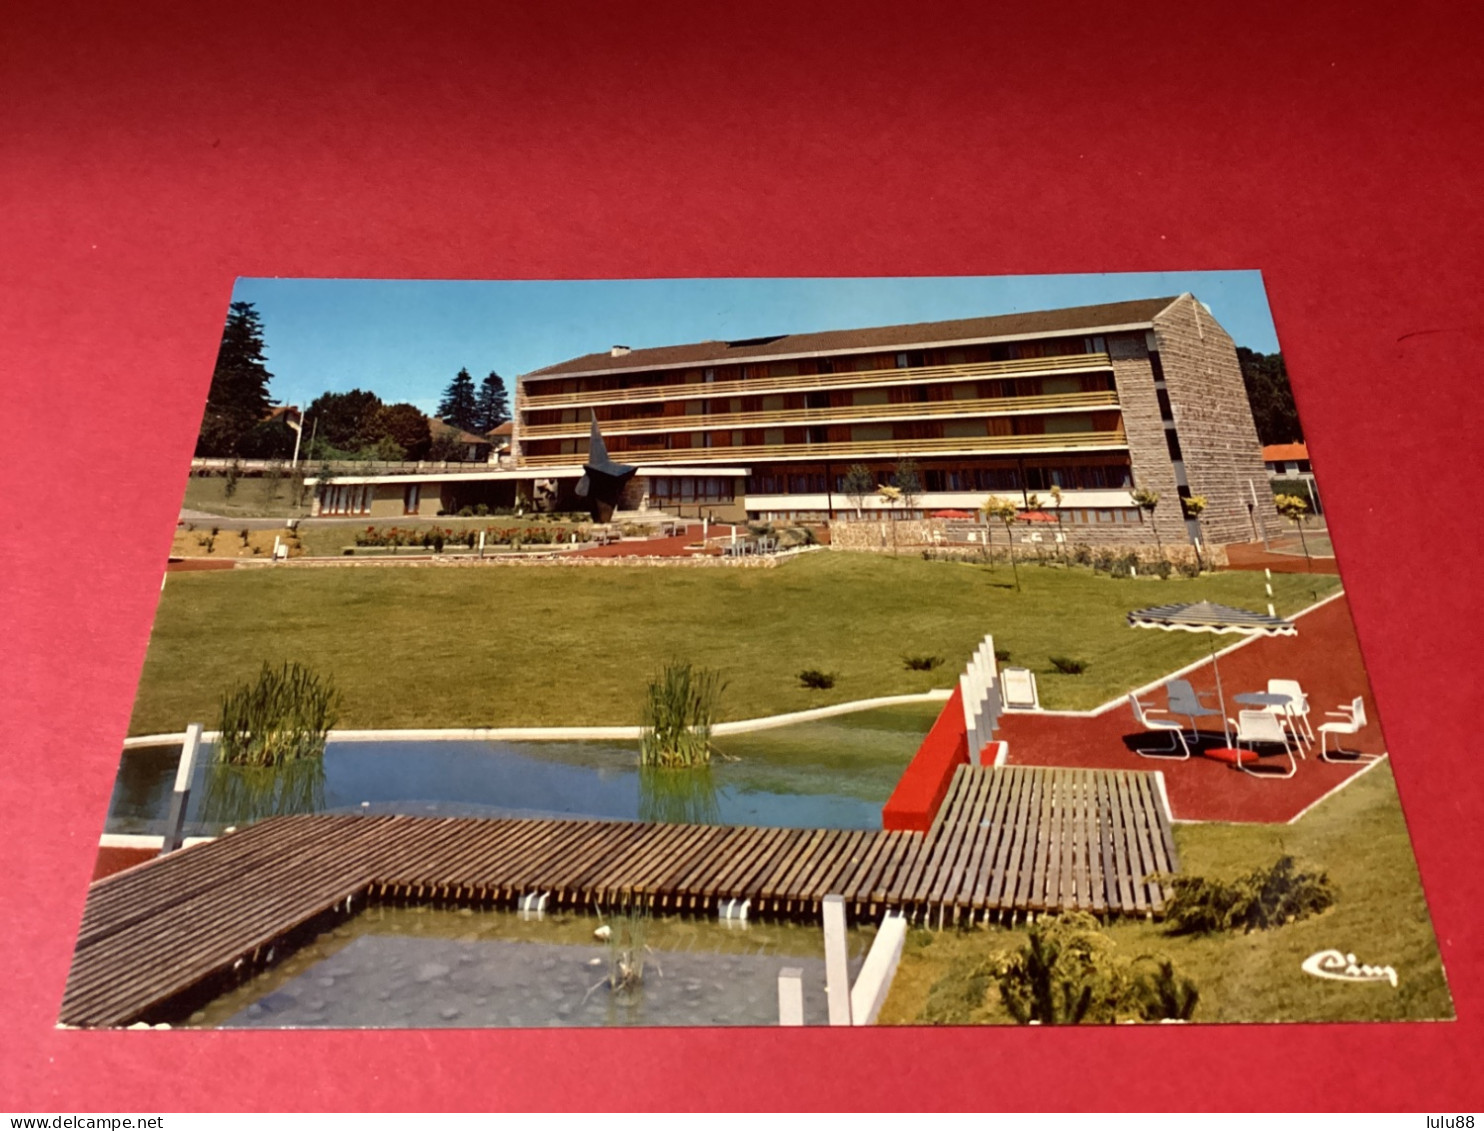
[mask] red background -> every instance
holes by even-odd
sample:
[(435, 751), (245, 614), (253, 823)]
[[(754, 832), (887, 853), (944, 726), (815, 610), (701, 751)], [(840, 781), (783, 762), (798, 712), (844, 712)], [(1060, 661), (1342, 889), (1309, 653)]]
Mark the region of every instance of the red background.
[[(1484, 320), (1480, 292), (1478, 13), (1467, 5), (1414, 2), (1368, 13), (1354, 4), (1047, 3), (485, 4), (362, 2), (341, 12), (284, 0), (239, 4), (54, 0), (7, 13), (0, 41), (0, 369), (7, 391), (3, 424), (6, 929), (0, 1105), (45, 1110), (833, 1106), (1479, 1108), (1480, 966), (1481, 776), (1476, 733), (1481, 525), (1466, 525), (1478, 489)], [(52, 1027), (225, 308), (236, 274), (463, 278), (706, 275), (982, 274), (1262, 267), (1319, 470), (1461, 1020), (1453, 1024), (1114, 1031), (752, 1031), (147, 1034), (56, 1032)]]

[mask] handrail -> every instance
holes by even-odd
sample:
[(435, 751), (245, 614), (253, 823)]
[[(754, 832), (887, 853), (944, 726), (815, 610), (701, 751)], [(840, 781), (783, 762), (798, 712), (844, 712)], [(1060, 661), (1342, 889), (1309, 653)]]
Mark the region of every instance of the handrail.
[[(815, 424), (869, 420), (906, 420), (944, 416), (991, 416), (1118, 406), (1118, 395), (1113, 389), (1094, 392), (1017, 397), (847, 406), (795, 410), (639, 417), (599, 421), (604, 435)], [(523, 426), (520, 435), (522, 442), (535, 439), (587, 437), (590, 427), (588, 422)]]
[[(924, 454), (978, 454), (988, 452), (1058, 451), (1093, 448), (1127, 448), (1127, 438), (1121, 429), (1115, 431), (996, 436), (874, 440), (813, 444), (750, 445), (706, 448), (630, 448), (610, 451), (613, 458), (630, 463), (674, 463), (688, 465), (707, 463), (734, 463), (752, 460), (787, 459), (801, 460), (857, 456), (896, 456)], [(521, 457), (519, 468), (565, 467), (581, 461), (585, 452)]]
[(711, 382), (692, 382), (555, 394), (529, 394), (525, 383), (534, 380), (556, 380), (564, 375), (522, 378), (517, 388), (516, 409), (523, 412), (532, 409), (657, 400), (710, 398), (825, 389), (846, 386), (883, 386), (989, 377), (1006, 378), (1047, 373), (1102, 371), (1112, 367), (1108, 353), (1104, 352), (1046, 358), (870, 370), (846, 373), (778, 376)]

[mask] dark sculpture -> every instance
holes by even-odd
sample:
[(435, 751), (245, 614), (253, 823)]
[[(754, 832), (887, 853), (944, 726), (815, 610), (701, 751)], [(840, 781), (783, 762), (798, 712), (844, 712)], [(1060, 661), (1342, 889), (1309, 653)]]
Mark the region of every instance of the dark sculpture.
[(609, 521), (618, 505), (624, 488), (637, 471), (635, 466), (615, 463), (610, 459), (594, 412), (591, 427), (588, 458), (584, 466), (584, 475), (578, 482), (574, 490), (577, 496), (587, 500), (589, 512), (595, 522), (604, 523)]

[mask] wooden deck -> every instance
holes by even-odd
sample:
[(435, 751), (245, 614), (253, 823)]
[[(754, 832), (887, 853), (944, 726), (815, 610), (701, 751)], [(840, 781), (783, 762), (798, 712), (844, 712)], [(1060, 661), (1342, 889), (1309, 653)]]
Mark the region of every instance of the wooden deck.
[(510, 904), (526, 894), (547, 893), (548, 907), (609, 908), (638, 905), (662, 911), (711, 912), (725, 899), (749, 900), (752, 915), (817, 917), (824, 895), (841, 894), (853, 914), (875, 917), (889, 908), (938, 923), (1058, 910), (1085, 910), (1100, 916), (1161, 913), (1165, 893), (1147, 877), (1177, 868), (1166, 805), (1154, 773), (962, 766), (929, 833), (702, 826), (571, 820), (318, 816), (277, 818), (100, 880), (91, 887), (60, 1017), (68, 1025), (109, 1026), (170, 1015), (167, 1004), (214, 979), (270, 962), (294, 934), (348, 914), (367, 899), (446, 901), (464, 904)]

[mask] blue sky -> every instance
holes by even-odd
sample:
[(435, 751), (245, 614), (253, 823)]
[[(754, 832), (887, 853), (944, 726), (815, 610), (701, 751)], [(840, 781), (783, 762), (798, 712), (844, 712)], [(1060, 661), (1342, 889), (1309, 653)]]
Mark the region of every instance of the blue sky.
[(304, 405), (324, 391), (372, 390), (387, 402), (407, 401), (430, 413), (458, 369), (467, 367), (477, 382), (495, 370), (512, 390), (516, 375), (620, 343), (634, 348), (988, 315), (1192, 292), (1205, 302), (1238, 343), (1264, 353), (1279, 348), (1259, 271), (1213, 271), (1127, 274), (996, 277), (534, 281), (353, 280), (241, 278), (236, 283), (233, 300), (254, 303), (263, 321), (271, 395), (278, 402)]

